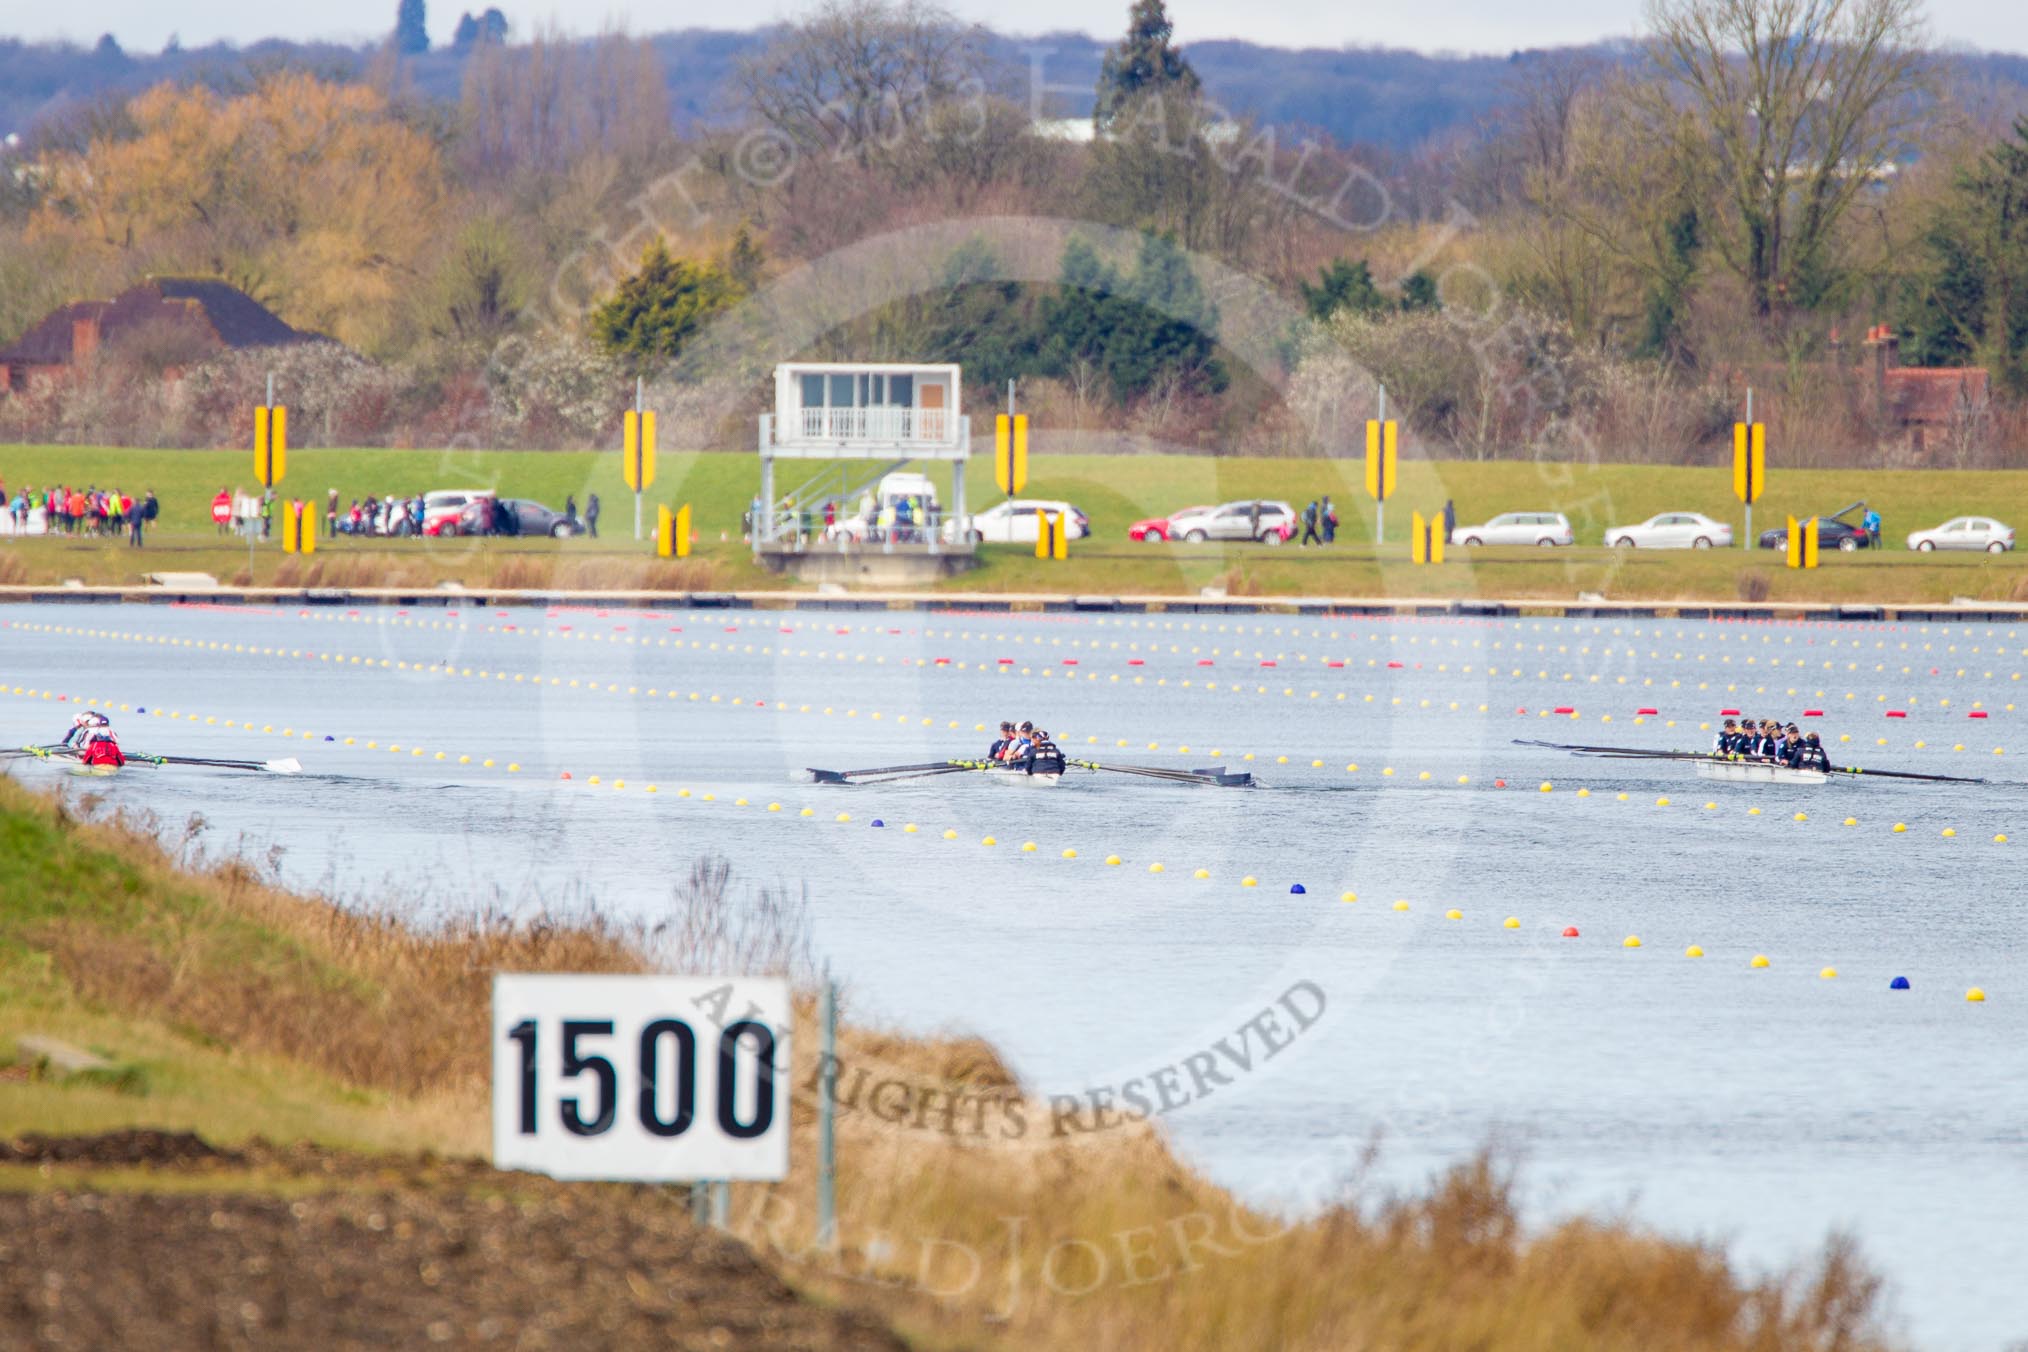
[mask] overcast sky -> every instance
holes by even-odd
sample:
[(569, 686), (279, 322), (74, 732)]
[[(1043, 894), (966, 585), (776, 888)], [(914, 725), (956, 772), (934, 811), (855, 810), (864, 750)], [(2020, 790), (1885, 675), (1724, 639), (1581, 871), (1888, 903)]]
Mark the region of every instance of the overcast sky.
[[(1424, 0), (1412, 5), (1352, 6), (1341, 0), (1169, 0), (1181, 41), (1230, 36), (1281, 46), (1379, 45), (1433, 51), (1496, 52), (1636, 34), (1642, 0), (1558, 0), (1530, 5), (1507, 0)], [(270, 0), (79, 0), (63, 5), (41, 0), (0, 0), (0, 36), (93, 40), (108, 30), (130, 51), (157, 51), (174, 32), (186, 46), (222, 39), (242, 43), (265, 37), (364, 39), (391, 29), (396, 0), (301, 0), (285, 6)], [(691, 0), (494, 0), (519, 32), (553, 20), (569, 31), (594, 32), (613, 19), (640, 33), (688, 27), (725, 27), (792, 16), (811, 7), (806, 0), (775, 0), (729, 10)], [(1068, 29), (1109, 37), (1124, 27), (1127, 0), (1028, 0), (1014, 12), (998, 0), (943, 0), (949, 9), (1005, 30), (1028, 33)], [(1929, 0), (1931, 23), (1938, 40), (1957, 46), (2028, 53), (2028, 0)], [(434, 41), (447, 41), (462, 8), (483, 9), (489, 0), (430, 0), (429, 25)]]

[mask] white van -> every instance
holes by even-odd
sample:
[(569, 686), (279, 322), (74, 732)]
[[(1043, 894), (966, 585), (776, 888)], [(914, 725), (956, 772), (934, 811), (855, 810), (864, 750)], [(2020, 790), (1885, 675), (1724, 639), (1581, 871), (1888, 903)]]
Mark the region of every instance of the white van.
[(908, 529), (909, 539), (925, 539), (932, 523), (940, 519), (942, 510), (936, 496), (936, 490), (929, 476), (914, 472), (897, 471), (884, 476), (878, 484), (874, 497), (872, 518), (868, 519), (862, 511), (863, 501), (840, 502), (836, 522), (827, 532), (832, 539), (844, 538), (859, 542), (880, 538), (876, 525), (887, 508), (896, 506), (905, 499), (920, 507), (927, 520), (917, 516), (913, 505)]

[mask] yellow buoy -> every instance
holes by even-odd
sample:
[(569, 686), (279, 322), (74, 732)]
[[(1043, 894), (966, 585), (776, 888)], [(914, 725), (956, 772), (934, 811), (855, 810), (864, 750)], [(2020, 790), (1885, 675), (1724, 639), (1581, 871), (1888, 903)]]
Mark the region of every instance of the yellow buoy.
[(1762, 954), (1756, 954), (1750, 961), (1750, 967), (1758, 969), (1762, 968), (1766, 968), (1770, 966), (1769, 958)]
[(1553, 792), (1553, 786), (1551, 782), (1547, 781), (1543, 781), (1540, 786), (1539, 791), (1544, 793)]
[(1892, 828), (1893, 833), (1904, 833), (1908, 829), (1905, 823), (1897, 822)]
[(1077, 851), (1073, 848), (1067, 848), (1062, 851), (1061, 857), (1067, 859), (1075, 859), (1077, 856)]
[(1348, 903), (1352, 903), (1357, 901), (1357, 893), (1349, 890), (1341, 893), (1341, 902)]
[(1691, 958), (1700, 958), (1704, 955), (1704, 951), (1700, 946), (1693, 944), (1686, 948), (1685, 952), (1685, 956)]
[(1820, 979), (1828, 980), (1836, 978), (1838, 974), (1836, 968), (1831, 966), (1825, 966), (1819, 973)]
[(1250, 888), (1258, 886), (1256, 877), (1249, 875), (1242, 878), (1240, 886)]
[(1457, 908), (1452, 908), (1446, 911), (1445, 916), (1446, 920), (1461, 920), (1463, 917), (1463, 912)]
[[(1021, 851), (1025, 853), (1035, 852), (1037, 848), (1036, 842), (1028, 841), (1022, 844)], [(989, 836), (988, 840), (989, 844), (991, 840)]]
[(1631, 949), (1642, 947), (1641, 940), (1636, 935), (1629, 935), (1623, 941), (1623, 947)]
[(1575, 797), (1584, 798), (1591, 796), (1588, 788), (1580, 788), (1576, 793)]
[(947, 840), (955, 840), (958, 835), (957, 831), (953, 828), (947, 828), (943, 833), (943, 838)]
[(1967, 1002), (1981, 1003), (1986, 1001), (1986, 997), (1982, 988), (1974, 986), (1967, 990), (1965, 998)]
[(1941, 834), (1945, 837), (1955, 837), (1956, 833), (1954, 828), (1946, 827)]
[(1148, 872), (1158, 874), (1164, 872), (1164, 867), (1160, 862), (1150, 863)]
[(982, 839), (982, 845), (987, 846), (994, 846), (998, 843), (994, 836), (988, 835)]
[(1193, 878), (1200, 880), (1208, 879), (1210, 876), (1208, 869), (1199, 867), (1193, 873)]
[(1104, 861), (1107, 866), (1117, 866), (1121, 864), (1121, 858), (1115, 854), (1109, 854)]
[(1507, 929), (1518, 929), (1522, 926), (1518, 917), (1510, 916), (1503, 921), (1503, 927)]

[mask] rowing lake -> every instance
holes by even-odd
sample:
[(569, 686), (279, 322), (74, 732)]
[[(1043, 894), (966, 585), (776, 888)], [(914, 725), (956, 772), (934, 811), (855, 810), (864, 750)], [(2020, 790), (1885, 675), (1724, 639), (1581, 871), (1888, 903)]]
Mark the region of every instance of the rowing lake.
[[(0, 712), (7, 744), (56, 739), (78, 698), (112, 704), (132, 749), (208, 756), (301, 758), (304, 778), (142, 770), (89, 788), (176, 826), (201, 811), (212, 841), (281, 848), (286, 881), (342, 896), (399, 895), (420, 907), (586, 905), (658, 917), (694, 857), (721, 852), (747, 880), (807, 884), (817, 951), (849, 985), (854, 1018), (988, 1036), (1042, 1094), (1164, 1084), (1195, 1099), (1164, 1119), (1187, 1157), (1260, 1202), (1313, 1206), (1377, 1138), (1369, 1186), (1411, 1186), (1491, 1140), (1519, 1150), (1533, 1214), (1619, 1207), (1672, 1233), (1721, 1240), (1748, 1266), (1790, 1263), (1844, 1228), (1891, 1281), (1893, 1313), (1922, 1347), (1985, 1350), (2028, 1337), (2028, 943), (2020, 860), (2028, 845), (2028, 629), (1958, 625), (867, 614), (807, 612), (50, 606), (0, 609)], [(1844, 764), (1998, 779), (2005, 787), (1862, 780), (1811, 788), (1706, 784), (1668, 762), (1585, 762), (1512, 739), (1698, 748), (1724, 708), (1808, 722)], [(1099, 773), (1033, 792), (956, 776), (842, 790), (792, 782), (799, 767), (859, 768), (979, 753), (976, 723), (1032, 716), (1075, 754), (1130, 763), (1251, 768), (1260, 791), (1193, 789)], [(1270, 1061), (1242, 1026), (1300, 982), (1322, 995), (1325, 1012)], [(1198, 1096), (1184, 1068), (1221, 1041), (1254, 1064)], [(50, 784), (54, 770), (32, 763), (11, 773)]]

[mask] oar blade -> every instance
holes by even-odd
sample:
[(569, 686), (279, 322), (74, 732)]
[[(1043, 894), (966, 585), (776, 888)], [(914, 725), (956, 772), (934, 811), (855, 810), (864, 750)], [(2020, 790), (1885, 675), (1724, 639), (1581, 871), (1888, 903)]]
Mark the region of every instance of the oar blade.
[(265, 762), (262, 768), (269, 773), (289, 775), (303, 774), (303, 768), (299, 760), (295, 758), (284, 758)]

